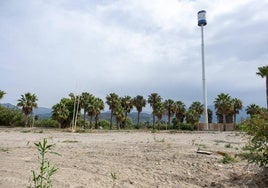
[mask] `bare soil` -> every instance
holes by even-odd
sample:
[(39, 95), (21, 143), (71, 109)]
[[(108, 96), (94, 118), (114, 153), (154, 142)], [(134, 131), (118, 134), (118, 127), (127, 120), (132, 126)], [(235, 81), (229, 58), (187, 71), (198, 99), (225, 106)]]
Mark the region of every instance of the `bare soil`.
[[(33, 143), (40, 141), (44, 138), (48, 139), (49, 144), (56, 144), (52, 150), (62, 155), (48, 154), (47, 157), (51, 163), (60, 169), (53, 177), (53, 187), (60, 188), (115, 187), (129, 188), (140, 187), (174, 187), (183, 188), (206, 187), (268, 187), (268, 181), (267, 174), (260, 168), (253, 164), (249, 164), (238, 156), (242, 151), (242, 148), (248, 140), (238, 132), (162, 132), (152, 133), (148, 131), (93, 131), (85, 133), (73, 133), (60, 130), (31, 128), (0, 128), (0, 188), (11, 188), (26, 187), (32, 185), (31, 176), (31, 170), (38, 171), (38, 152)], [(225, 164), (221, 161), (226, 153), (234, 158), (234, 162)], [(212, 155), (201, 154), (197, 153), (198, 150), (211, 151)]]

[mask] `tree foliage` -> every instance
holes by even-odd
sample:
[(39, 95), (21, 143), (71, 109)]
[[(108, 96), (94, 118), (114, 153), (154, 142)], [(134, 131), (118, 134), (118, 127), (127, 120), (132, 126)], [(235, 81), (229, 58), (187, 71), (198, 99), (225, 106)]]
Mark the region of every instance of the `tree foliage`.
[(15, 109), (11, 109), (0, 106), (0, 126), (23, 126), (24, 124), (24, 115), (21, 110)]
[(263, 78), (266, 78), (266, 96), (267, 108), (268, 110), (268, 65), (265, 66), (259, 67), (258, 66), (258, 71), (259, 72), (255, 73)]
[(244, 122), (243, 122), (242, 126), (244, 131), (246, 131), (250, 136), (251, 134), (251, 138), (248, 144), (245, 148), (249, 153), (248, 158), (249, 162), (258, 164), (259, 166), (263, 166), (268, 167), (268, 114), (267, 110), (265, 110), (256, 115), (253, 116)]
[(136, 109), (138, 112), (138, 119), (137, 123), (139, 126), (140, 120), (140, 114), (142, 111), (143, 107), (147, 106), (146, 105), (146, 99), (142, 98), (144, 97), (140, 95), (138, 95), (133, 99), (133, 103), (136, 108)]
[(36, 108), (37, 108), (37, 102), (38, 100), (36, 95), (34, 94), (32, 94), (29, 92), (22, 95), (21, 94), (21, 98), (18, 101), (18, 102), (17, 106), (22, 108), (22, 110), (25, 115), (25, 126), (29, 125), (28, 124), (29, 119), (29, 115), (32, 114), (33, 109)]
[(3, 97), (6, 93), (4, 91), (0, 90), (0, 99), (4, 98)]

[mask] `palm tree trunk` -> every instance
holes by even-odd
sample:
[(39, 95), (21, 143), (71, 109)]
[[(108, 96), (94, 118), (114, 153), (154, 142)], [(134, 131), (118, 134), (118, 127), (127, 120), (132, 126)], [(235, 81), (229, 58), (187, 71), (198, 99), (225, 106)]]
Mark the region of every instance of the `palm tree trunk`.
[(236, 130), (236, 112), (234, 115), (234, 130)]
[(266, 94), (267, 106), (267, 110), (268, 108), (268, 77), (266, 75)]
[(155, 115), (153, 113), (153, 129), (155, 129)]
[(84, 121), (83, 124), (84, 122), (83, 127), (85, 130), (86, 126), (86, 110), (84, 108), (84, 112), (83, 121)]
[(112, 122), (113, 114), (113, 110), (111, 109), (110, 124), (110, 131), (112, 128)]
[(160, 118), (158, 118), (158, 130), (160, 130)]
[(226, 116), (227, 115), (223, 114), (223, 131), (226, 131)]
[(170, 126), (170, 124), (171, 114), (169, 112), (168, 117), (168, 126)]
[(98, 115), (96, 115), (95, 118), (95, 129), (98, 129)]
[(90, 129), (92, 129), (92, 123), (93, 115), (91, 115), (90, 118)]
[(139, 126), (140, 116), (140, 111), (138, 111), (138, 119), (137, 123)]
[(25, 127), (29, 126), (28, 125), (28, 114), (25, 114)]

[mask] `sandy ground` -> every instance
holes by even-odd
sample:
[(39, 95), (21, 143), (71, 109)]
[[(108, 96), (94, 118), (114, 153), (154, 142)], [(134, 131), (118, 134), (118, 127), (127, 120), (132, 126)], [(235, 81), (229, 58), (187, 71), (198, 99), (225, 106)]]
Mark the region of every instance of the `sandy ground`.
[[(50, 154), (47, 156), (52, 164), (60, 169), (53, 177), (53, 187), (59, 188), (64, 187), (69, 188), (104, 187), (176, 187), (180, 188), (203, 187), (268, 187), (268, 183), (267, 176), (256, 166), (252, 164), (248, 165), (246, 161), (242, 161), (237, 157), (237, 162), (226, 164), (221, 163), (223, 156), (217, 153), (222, 152), (228, 153), (234, 156), (241, 152), (241, 148), (247, 142), (246, 138), (235, 132), (206, 132), (180, 133), (162, 132), (154, 133), (142, 131), (108, 132), (77, 133), (63, 132), (55, 130), (44, 129), (6, 128), (0, 128), (0, 188), (15, 188), (26, 187), (31, 184), (31, 170), (38, 170), (38, 152), (33, 143), (39, 141), (47, 137), (49, 144), (55, 144), (53, 151), (60, 153), (61, 156)], [(198, 147), (203, 150), (214, 152), (210, 155), (197, 154)], [(111, 174), (115, 175), (114, 180)], [(230, 148), (225, 147), (230, 144)]]

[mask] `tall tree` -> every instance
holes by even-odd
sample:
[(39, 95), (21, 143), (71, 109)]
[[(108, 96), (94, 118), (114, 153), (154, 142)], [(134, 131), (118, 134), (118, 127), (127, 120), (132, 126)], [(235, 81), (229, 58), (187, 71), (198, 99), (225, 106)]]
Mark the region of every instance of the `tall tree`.
[(125, 118), (125, 112), (122, 106), (121, 105), (117, 105), (114, 109), (114, 110), (113, 112), (116, 118), (117, 126), (118, 131), (121, 127), (121, 125)]
[(22, 107), (22, 110), (25, 116), (25, 126), (29, 125), (28, 124), (29, 115), (32, 114), (33, 109), (36, 108), (37, 108), (38, 104), (37, 106), (37, 100), (38, 102), (37, 96), (34, 94), (32, 94), (29, 92), (22, 95), (21, 94), (21, 98), (17, 101), (20, 102), (16, 105), (19, 107)]
[(59, 122), (59, 128), (66, 127), (67, 120), (69, 116), (70, 113), (67, 107), (64, 102), (60, 102), (60, 103), (55, 104), (57, 105), (52, 106), (52, 119), (53, 119)]
[(234, 112), (233, 110), (234, 125), (234, 129), (236, 129), (236, 115), (239, 114), (239, 111), (242, 110), (243, 104), (242, 106), (242, 101), (241, 100), (237, 98), (233, 98), (233, 100), (232, 98), (233, 108)]
[(221, 95), (220, 93), (214, 101), (214, 103), (215, 109), (216, 109), (218, 113), (222, 114), (223, 118), (223, 123), (224, 125), (223, 130), (226, 131), (226, 116), (232, 113), (233, 111), (233, 106), (231, 97), (227, 94), (221, 93)]
[(255, 104), (251, 104), (246, 107), (246, 112), (249, 116), (250, 115), (251, 118), (253, 118), (253, 116), (260, 114), (261, 110), (261, 107)]
[(4, 91), (0, 90), (0, 99), (4, 98), (3, 97), (6, 93)]
[(120, 106), (120, 99), (118, 95), (114, 93), (110, 93), (110, 94), (106, 96), (106, 102), (109, 106), (110, 111), (111, 109), (110, 122), (110, 129), (112, 129), (112, 119), (114, 114), (114, 110), (119, 104)]
[(125, 128), (127, 119), (128, 112), (129, 114), (133, 108), (134, 104), (133, 103), (133, 99), (129, 96), (124, 96), (126, 97), (122, 97), (121, 100), (121, 106), (123, 107), (125, 114), (124, 118), (125, 117), (123, 124), (123, 128)]
[(154, 112), (156, 107), (156, 105), (159, 101), (160, 103), (162, 99), (157, 93), (152, 93), (152, 94), (148, 96), (148, 102), (152, 108), (153, 110), (153, 114), (152, 112), (153, 116), (153, 130), (155, 127), (155, 116)]
[(104, 104), (103, 100), (99, 98), (95, 98), (93, 102), (93, 108), (95, 111), (95, 129), (98, 129), (99, 128), (98, 125), (99, 116), (102, 110), (104, 110)]
[(138, 112), (138, 119), (137, 123), (139, 126), (140, 118), (140, 113), (142, 112), (142, 108), (146, 106), (146, 99), (142, 98), (144, 97), (140, 95), (138, 95), (133, 99), (133, 103), (136, 108), (136, 109)]
[(180, 129), (180, 125), (183, 123), (186, 113), (186, 105), (181, 101), (176, 101), (175, 104), (175, 115), (178, 121), (179, 125), (179, 129)]
[(199, 114), (199, 119), (201, 115), (204, 111), (204, 107), (200, 102), (196, 101), (194, 102), (193, 102), (189, 108), (190, 110), (194, 110), (195, 111)]
[(168, 99), (164, 101), (163, 105), (167, 113), (168, 119), (168, 124), (170, 127), (170, 121), (171, 117), (175, 114), (176, 110), (176, 106), (175, 102), (171, 99)]
[(211, 109), (207, 109), (208, 115), (208, 123), (212, 123), (213, 117), (213, 111)]
[(193, 109), (192, 109), (188, 108), (190, 109), (186, 112), (186, 122), (192, 125), (192, 129), (195, 129), (195, 126), (199, 127), (198, 126), (199, 119), (200, 117), (200, 113)]
[(154, 109), (153, 114), (157, 117), (158, 123), (158, 130), (160, 130), (160, 128), (161, 120), (165, 110), (163, 103), (160, 101), (159, 101), (153, 106), (155, 106)]
[(260, 67), (258, 67), (258, 71), (259, 72), (255, 73), (263, 78), (265, 77), (266, 79), (266, 96), (267, 108), (268, 110), (268, 65)]
[[(92, 104), (94, 97), (93, 95), (88, 93), (89, 92), (83, 92), (81, 95), (81, 101), (80, 105), (81, 103), (81, 108), (82, 108), (84, 112), (83, 115), (83, 127), (85, 130), (86, 126), (86, 112), (90, 110), (89, 109), (92, 105)], [(92, 123), (90, 126), (92, 127)]]

